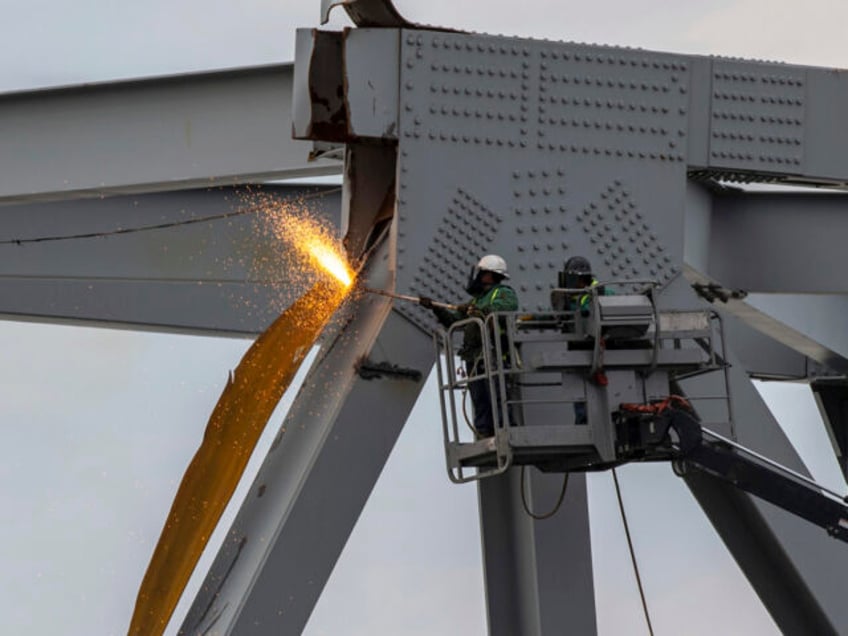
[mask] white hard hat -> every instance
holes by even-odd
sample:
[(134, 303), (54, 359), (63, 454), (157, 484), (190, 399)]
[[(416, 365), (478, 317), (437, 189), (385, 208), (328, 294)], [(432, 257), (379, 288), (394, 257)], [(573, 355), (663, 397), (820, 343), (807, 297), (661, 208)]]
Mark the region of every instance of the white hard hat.
[(504, 278), (509, 278), (506, 261), (501, 256), (490, 254), (482, 257), (475, 268), (479, 271), (488, 271), (498, 274)]

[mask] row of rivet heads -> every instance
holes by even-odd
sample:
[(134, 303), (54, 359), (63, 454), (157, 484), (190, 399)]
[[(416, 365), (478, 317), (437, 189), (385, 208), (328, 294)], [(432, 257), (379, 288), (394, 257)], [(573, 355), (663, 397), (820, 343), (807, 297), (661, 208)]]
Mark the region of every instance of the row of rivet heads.
[[(612, 157), (636, 159), (645, 159), (681, 162), (685, 161), (685, 155), (666, 152), (649, 151), (642, 149), (636, 150), (624, 148), (549, 142), (545, 143), (539, 140), (535, 146), (538, 150), (601, 155)], [(465, 133), (448, 132), (431, 130), (425, 134), (417, 130), (403, 132), (404, 139), (420, 139), (426, 136), (431, 141), (437, 141), (481, 145), (516, 148), (527, 148), (530, 144), (524, 139), (517, 140), (508, 138), (473, 135)], [(546, 132), (539, 130), (538, 137), (544, 137)], [(600, 125), (593, 128), (602, 129)], [(610, 131), (615, 130), (611, 126)]]
[(798, 118), (780, 117), (768, 115), (762, 115), (725, 111), (717, 111), (712, 114), (713, 119), (756, 123), (757, 122), (769, 124), (785, 125), (790, 126), (803, 126), (804, 123), (802, 119)]
[[(546, 59), (604, 64), (637, 68), (671, 71), (687, 71), (687, 63), (679, 62), (666, 62), (635, 57), (630, 55), (598, 54), (583, 53), (571, 51), (538, 50), (539, 58)], [(441, 39), (437, 37), (431, 41), (431, 48), (436, 49), (484, 53), (529, 58), (535, 53), (530, 47), (511, 45), (465, 41), (458, 39), (453, 41)], [(409, 38), (406, 43), (421, 46), (422, 42)]]
[(754, 74), (721, 72), (713, 72), (714, 79), (754, 83), (760, 83), (768, 85), (777, 85), (795, 87), (804, 87), (804, 81), (802, 78), (770, 75), (766, 76)]
[[(484, 111), (477, 109), (444, 106), (440, 107), (432, 106), (430, 109), (431, 114), (440, 115), (447, 117), (462, 117), (472, 119), (505, 122), (528, 122), (528, 115), (494, 110), (488, 110)], [(419, 117), (414, 120), (414, 125), (423, 125)]]
[[(672, 111), (669, 107), (640, 103), (626, 102), (619, 99), (602, 99), (595, 97), (579, 97), (572, 93), (563, 96), (551, 95), (540, 96), (539, 100), (541, 113), (545, 103), (556, 105), (562, 104), (567, 106), (584, 107), (615, 110), (646, 114), (667, 115)], [(678, 115), (686, 115), (687, 110), (681, 107), (676, 110)]]
[[(574, 50), (574, 46), (563, 43), (562, 49), (536, 48), (541, 59), (566, 60), (595, 63), (677, 71), (686, 71), (688, 67), (685, 62), (652, 59), (639, 55), (620, 53), (621, 49), (611, 48), (611, 52), (584, 52)], [(495, 43), (490, 35), (488, 43), (477, 36), (455, 36), (435, 35), (430, 41), (431, 48), (438, 49), (529, 57), (534, 54), (534, 48), (526, 45)], [(406, 44), (420, 47), (425, 45), (425, 39), (423, 35), (408, 34)]]
[(790, 145), (799, 146), (803, 143), (802, 139), (795, 137), (785, 137), (769, 135), (758, 135), (741, 133), (718, 131), (714, 130), (712, 133), (712, 138), (726, 140), (755, 142), (770, 143), (782, 145)]
[[(448, 141), (456, 143), (481, 145), (516, 148), (524, 148), (528, 147), (527, 141), (523, 140), (506, 139), (497, 137), (471, 135), (467, 134), (429, 131), (426, 136), (430, 141)], [(408, 139), (422, 139), (425, 135), (416, 131), (406, 131), (403, 136)]]
[[(437, 115), (480, 119), (517, 122), (516, 121), (526, 122), (528, 118), (526, 108), (521, 108), (519, 113), (506, 112), (498, 110), (443, 105), (430, 105), (428, 109), (430, 114)], [(624, 131), (666, 135), (668, 131), (664, 128), (653, 126), (640, 126), (590, 119), (580, 119), (573, 117), (539, 117), (538, 123), (545, 124), (582, 126), (586, 128), (591, 128)], [(610, 109), (617, 109), (646, 114), (658, 114), (661, 109), (641, 105), (624, 104), (620, 105), (611, 105)], [(416, 125), (422, 125), (423, 121), (417, 116), (412, 122)], [(686, 130), (678, 129), (678, 135), (682, 137), (686, 135)], [(547, 112), (545, 108), (540, 106), (538, 112), (543, 115)]]
[[(571, 83), (579, 85), (619, 89), (620, 88), (642, 92), (649, 92), (659, 94), (670, 94), (672, 87), (666, 85), (656, 84), (651, 84), (644, 82), (639, 83), (635, 82), (627, 82), (626, 87), (618, 87), (618, 80), (609, 80), (602, 78), (588, 78), (582, 78), (582, 81), (575, 81), (580, 78), (573, 78), (570, 82), (566, 81), (561, 82), (565, 84)], [(539, 87), (540, 93), (547, 93), (553, 88), (543, 82)], [(681, 95), (685, 95), (688, 91), (686, 87), (681, 85), (676, 92)], [(631, 85), (636, 85), (632, 89)]]
[(715, 151), (710, 152), (711, 157), (721, 159), (733, 159), (751, 161), (758, 161), (766, 163), (774, 163), (780, 165), (801, 165), (801, 156), (777, 156), (761, 154), (757, 155), (750, 153)]
[(740, 93), (725, 93), (717, 91), (712, 94), (715, 99), (720, 100), (748, 103), (758, 103), (796, 107), (805, 105), (803, 98), (793, 98), (769, 96), (755, 95)]
[(536, 146), (538, 150), (600, 156), (620, 158), (682, 162), (686, 160), (685, 155), (665, 152), (648, 151), (643, 149), (637, 150), (615, 147), (610, 147), (557, 143), (538, 143)]
[[(595, 77), (588, 75), (584, 76), (563, 74), (561, 75), (544, 73), (548, 65), (542, 64), (542, 71), (539, 76), (540, 81), (546, 82), (601, 87), (614, 88), (637, 91), (648, 91), (656, 93), (669, 93), (672, 87), (668, 84), (643, 81), (639, 82), (620, 78), (612, 78), (601, 76)], [(527, 71), (529, 64), (524, 62), (524, 69), (520, 74), (516, 69), (497, 68), (483, 65), (479, 66), (441, 63), (432, 63), (430, 69), (435, 72), (482, 77), (521, 80), (529, 80), (529, 75)], [(439, 92), (448, 93), (454, 90), (447, 86), (437, 87), (433, 85), (430, 92)], [(669, 77), (670, 83), (676, 83), (680, 80), (676, 76)], [(526, 91), (529, 87), (526, 84), (521, 86)], [(686, 93), (685, 89), (681, 88), (680, 93)]]
[[(670, 131), (662, 126), (640, 125), (606, 120), (571, 117), (538, 117), (538, 123), (544, 125), (546, 124), (568, 126), (579, 128), (624, 132), (647, 135), (655, 135), (665, 137), (669, 135)], [(685, 137), (686, 133), (685, 129), (678, 129), (677, 136), (681, 137)], [(521, 134), (525, 134), (523, 128)]]
[[(634, 81), (621, 78), (611, 78), (600, 76), (593, 77), (588, 75), (582, 77), (576, 75), (572, 76), (566, 74), (560, 75), (541, 73), (539, 79), (544, 82), (571, 84), (578, 86), (586, 86), (659, 93), (669, 93), (673, 87), (667, 84), (642, 81)], [(671, 81), (676, 82), (677, 78), (672, 76)]]
[[(432, 49), (472, 52), (530, 58), (536, 51), (542, 59), (561, 60), (627, 66), (635, 68), (681, 71), (687, 71), (687, 63), (654, 60), (630, 55), (580, 52), (572, 50), (559, 50), (543, 49), (534, 51), (534, 47), (523, 45), (476, 41), (466, 36), (445, 37), (437, 36), (432, 38), (430, 45)], [(408, 36), (406, 41), (408, 45), (424, 46), (424, 41), (422, 37)], [(563, 48), (571, 48), (564, 44)]]
[(539, 54), (542, 59), (547, 59), (604, 64), (615, 66), (628, 66), (632, 68), (638, 68), (668, 71), (687, 71), (687, 63), (654, 60), (628, 55), (624, 55), (597, 53), (590, 53), (570, 51), (541, 50)]
[(522, 72), (512, 68), (494, 67), (483, 65), (478, 66), (441, 63), (431, 63), (430, 68), (431, 71), (452, 74), (457, 74), (469, 76), (476, 76), (493, 79), (497, 78), (506, 79), (529, 79), (529, 75), (526, 71)]

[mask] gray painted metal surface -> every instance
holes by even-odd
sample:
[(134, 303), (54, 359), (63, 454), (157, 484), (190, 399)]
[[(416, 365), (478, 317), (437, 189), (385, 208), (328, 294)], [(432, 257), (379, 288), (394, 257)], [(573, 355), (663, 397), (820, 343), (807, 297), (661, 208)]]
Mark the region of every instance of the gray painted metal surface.
[(0, 203), (101, 196), (105, 194), (146, 192), (244, 183), (264, 179), (339, 173), (341, 164), (331, 161), (307, 162), (311, 145), (290, 139), (292, 65), (286, 64), (229, 71), (87, 85), (0, 95)]
[(788, 346), (762, 333), (731, 314), (725, 312), (723, 316), (725, 331), (729, 340), (733, 343), (733, 350), (749, 376), (761, 379), (804, 381), (832, 373), (816, 361)]
[[(264, 330), (277, 314), (293, 300), (296, 290), (290, 283), (297, 274), (286, 257), (289, 247), (274, 236), (264, 202), (275, 201), (326, 220), (329, 226), (338, 226), (341, 197), (338, 188), (316, 187), (266, 186), (249, 193), (245, 189), (224, 188), (79, 200), (8, 205), (0, 210), (0, 316), (7, 318), (218, 335), (254, 335)], [(88, 235), (94, 237), (32, 242), (43, 238)], [(132, 229), (174, 224), (170, 227), (136, 232)]]
[(714, 194), (710, 227), (708, 274), (728, 287), (759, 293), (800, 294), (848, 294), (848, 282), (844, 274), (848, 267), (845, 250), (845, 238), (848, 234), (848, 193), (737, 193), (728, 192)]

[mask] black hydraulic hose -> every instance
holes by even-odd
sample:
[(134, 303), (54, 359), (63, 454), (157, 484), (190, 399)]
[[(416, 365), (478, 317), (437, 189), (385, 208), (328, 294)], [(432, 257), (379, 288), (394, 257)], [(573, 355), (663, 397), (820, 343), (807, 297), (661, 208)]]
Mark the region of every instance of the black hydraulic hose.
[(558, 498), (552, 510), (547, 513), (541, 514), (537, 514), (531, 511), (526, 497), (525, 482), (525, 472), (526, 466), (522, 466), (520, 476), (520, 486), (522, 503), (525, 511), (528, 515), (535, 520), (544, 520), (553, 516), (560, 508), (565, 496), (567, 489), (569, 474), (567, 471), (564, 475), (563, 484)]

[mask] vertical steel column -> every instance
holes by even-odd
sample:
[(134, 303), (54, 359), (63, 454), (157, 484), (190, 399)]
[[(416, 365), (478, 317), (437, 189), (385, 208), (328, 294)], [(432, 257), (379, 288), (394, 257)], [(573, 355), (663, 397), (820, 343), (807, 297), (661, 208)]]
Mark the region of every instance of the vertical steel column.
[[(505, 474), (479, 481), (479, 494), (482, 542), (486, 583), (487, 616), (490, 636), (534, 635), (568, 633), (590, 635), (597, 633), (586, 480), (583, 474), (571, 474), (566, 495), (560, 510), (549, 519), (535, 521), (524, 511), (521, 496), (521, 468), (513, 468)], [(525, 484), (528, 507), (536, 514), (548, 512), (559, 496), (563, 477), (558, 474), (545, 474), (526, 468)]]

